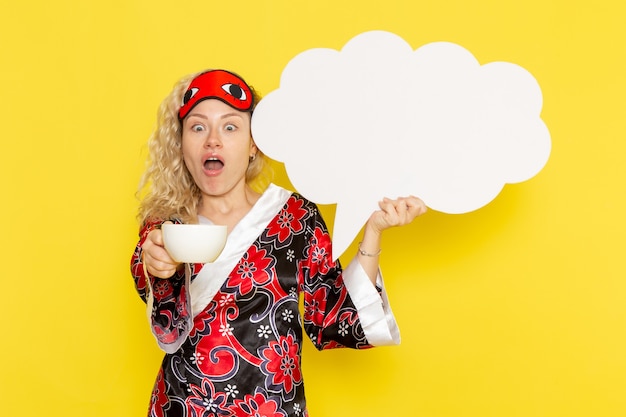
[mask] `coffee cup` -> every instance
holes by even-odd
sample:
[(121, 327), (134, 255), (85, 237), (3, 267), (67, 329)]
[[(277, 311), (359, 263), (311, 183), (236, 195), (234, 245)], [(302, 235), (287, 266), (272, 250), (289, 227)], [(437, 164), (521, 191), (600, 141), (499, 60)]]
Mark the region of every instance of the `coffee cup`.
[(165, 247), (170, 256), (177, 262), (188, 263), (207, 263), (215, 261), (222, 251), (226, 243), (227, 233), (227, 227), (222, 225), (190, 224), (179, 224), (165, 223), (161, 227)]

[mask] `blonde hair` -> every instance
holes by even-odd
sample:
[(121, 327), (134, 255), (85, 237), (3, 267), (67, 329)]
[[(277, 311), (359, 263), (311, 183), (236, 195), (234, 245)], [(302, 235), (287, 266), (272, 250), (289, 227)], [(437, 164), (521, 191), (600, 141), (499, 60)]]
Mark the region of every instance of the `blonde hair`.
[[(148, 141), (148, 157), (145, 170), (139, 183), (138, 192), (140, 203), (137, 217), (142, 225), (146, 222), (173, 219), (178, 219), (186, 223), (197, 222), (197, 211), (201, 198), (201, 191), (195, 183), (184, 162), (182, 152), (182, 137), (181, 124), (178, 118), (178, 113), (184, 94), (192, 80), (201, 72), (182, 77), (175, 85), (173, 89), (160, 105), (157, 115), (157, 125)], [(249, 165), (246, 174), (246, 182), (249, 184), (256, 181), (264, 171), (267, 165), (266, 156), (259, 150)], [(260, 99), (260, 95), (250, 86), (254, 99), (254, 106)]]

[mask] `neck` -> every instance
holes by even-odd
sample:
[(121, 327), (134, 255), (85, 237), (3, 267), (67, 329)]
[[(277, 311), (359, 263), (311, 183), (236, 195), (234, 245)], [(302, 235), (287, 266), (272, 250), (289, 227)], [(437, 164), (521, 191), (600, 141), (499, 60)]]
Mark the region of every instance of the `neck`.
[(234, 227), (251, 209), (261, 196), (253, 190), (246, 184), (240, 191), (232, 192), (227, 195), (221, 196), (216, 196), (204, 195), (200, 206), (198, 210), (198, 214), (210, 219), (213, 223), (218, 224), (227, 225), (230, 232)]

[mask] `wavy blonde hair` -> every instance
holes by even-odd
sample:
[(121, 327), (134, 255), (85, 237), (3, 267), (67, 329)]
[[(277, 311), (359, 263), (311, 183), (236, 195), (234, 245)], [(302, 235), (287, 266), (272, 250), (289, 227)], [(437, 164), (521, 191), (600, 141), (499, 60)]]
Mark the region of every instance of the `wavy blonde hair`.
[[(157, 115), (157, 125), (148, 141), (148, 158), (146, 164), (146, 169), (141, 178), (137, 194), (140, 200), (138, 215), (138, 219), (141, 224), (150, 221), (157, 221), (177, 218), (185, 223), (197, 223), (197, 211), (201, 198), (201, 191), (195, 183), (184, 162), (182, 152), (182, 135), (181, 124), (178, 118), (178, 112), (184, 94), (192, 80), (204, 71), (182, 77), (175, 85), (173, 89), (160, 105)], [(246, 174), (246, 180), (247, 184), (256, 183), (268, 164), (266, 156), (259, 150), (249, 165)], [(250, 87), (254, 97), (254, 107), (258, 103), (261, 97), (254, 89)], [(266, 187), (268, 181), (264, 184), (254, 184), (259, 191)]]

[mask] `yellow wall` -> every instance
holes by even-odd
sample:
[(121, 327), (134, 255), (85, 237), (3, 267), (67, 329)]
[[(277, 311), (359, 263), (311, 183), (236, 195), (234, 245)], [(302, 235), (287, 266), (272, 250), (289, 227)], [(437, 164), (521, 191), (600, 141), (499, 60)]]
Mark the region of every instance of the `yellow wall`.
[[(621, 0), (434, 1), (380, 0), (252, 1), (41, 0), (4, 3), (0, 15), (0, 158), (3, 327), (0, 338), (0, 407), (4, 416), (143, 416), (161, 355), (152, 340), (127, 267), (136, 239), (134, 192), (145, 158), (144, 144), (152, 128), (157, 105), (179, 76), (207, 67), (226, 67), (240, 72), (264, 93), (277, 88), (281, 70), (295, 54), (313, 47), (339, 48), (356, 34), (376, 28), (395, 32), (416, 48), (431, 41), (455, 41), (472, 52), (483, 63), (500, 59), (522, 65), (537, 78), (544, 92), (543, 117), (551, 132), (554, 151), (541, 174), (523, 184), (509, 185), (493, 203), (475, 213), (453, 216), (432, 212), (405, 229), (391, 231), (384, 240), (383, 265), (392, 302), (403, 334), (402, 346), (361, 352), (341, 351), (318, 353), (306, 344), (305, 371), (312, 417), (393, 415), (435, 417), (626, 416), (626, 289), (625, 272), (626, 150), (626, 8)], [(277, 183), (289, 185), (279, 166)], [(323, 208), (332, 223), (332, 207)]]

